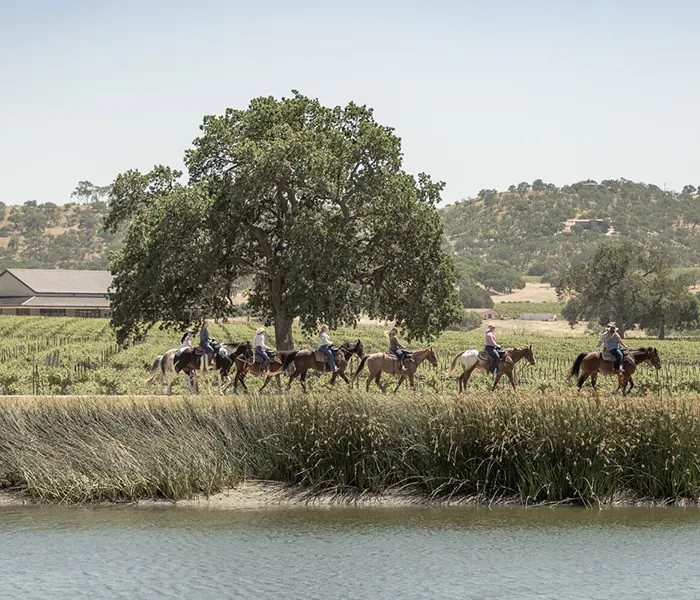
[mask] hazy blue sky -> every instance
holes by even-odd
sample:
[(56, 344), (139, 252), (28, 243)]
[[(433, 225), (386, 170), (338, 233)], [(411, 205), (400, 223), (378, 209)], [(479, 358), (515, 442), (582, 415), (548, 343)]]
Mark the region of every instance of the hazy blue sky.
[(540, 178), (558, 185), (580, 180), (623, 177), (678, 189), (687, 183), (700, 184), (697, 149), (700, 129), (700, 4), (693, 2), (594, 1), (426, 2), (330, 2), (114, 1), (0, 1), (0, 201), (17, 204), (28, 200), (66, 202), (79, 179), (105, 184), (128, 167), (147, 170), (157, 162), (179, 167), (204, 115), (246, 105), (255, 95), (286, 95), (294, 88), (331, 106), (353, 101), (370, 105), (381, 123), (393, 126), (402, 138), (407, 171), (425, 171), (448, 183), (443, 198), (451, 202), (489, 188), (503, 189), (512, 183)]

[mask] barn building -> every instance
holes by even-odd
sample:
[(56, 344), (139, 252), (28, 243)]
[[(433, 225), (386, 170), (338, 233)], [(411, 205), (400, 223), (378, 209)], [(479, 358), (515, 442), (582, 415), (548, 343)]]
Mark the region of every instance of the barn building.
[(112, 281), (112, 275), (107, 271), (85, 270), (62, 270), (9, 268), (0, 273), (0, 314), (7, 315), (83, 317), (108, 317), (110, 308), (107, 293)]

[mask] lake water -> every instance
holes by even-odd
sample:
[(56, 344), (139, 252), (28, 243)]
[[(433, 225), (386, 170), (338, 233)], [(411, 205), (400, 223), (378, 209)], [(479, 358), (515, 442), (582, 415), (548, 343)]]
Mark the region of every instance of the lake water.
[(567, 508), (345, 508), (297, 508), (228, 510), (170, 507), (65, 508), (63, 507), (0, 507), (0, 598), (25, 599), (83, 598), (302, 599), (560, 599), (700, 599), (700, 510), (679, 508), (591, 510)]

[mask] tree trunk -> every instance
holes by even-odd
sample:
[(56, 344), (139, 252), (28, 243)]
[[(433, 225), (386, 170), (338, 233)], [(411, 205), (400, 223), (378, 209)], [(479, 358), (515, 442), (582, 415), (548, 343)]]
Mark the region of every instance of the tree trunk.
[(292, 325), (293, 319), (278, 313), (274, 318), (275, 338), (277, 350), (293, 350), (293, 344)]
[(665, 321), (662, 317), (659, 330), (659, 337), (658, 335), (659, 340), (664, 340), (665, 338)]
[(292, 323), (294, 318), (289, 316), (285, 310), (283, 303), (284, 281), (280, 275), (276, 275), (270, 279), (269, 283), (270, 297), (272, 305), (272, 314), (274, 321), (276, 348), (278, 350), (292, 350), (293, 346)]

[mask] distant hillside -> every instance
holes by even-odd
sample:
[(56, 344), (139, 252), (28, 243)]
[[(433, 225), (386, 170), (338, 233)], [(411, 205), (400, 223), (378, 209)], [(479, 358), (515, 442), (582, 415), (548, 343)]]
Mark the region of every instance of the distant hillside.
[(104, 202), (58, 205), (51, 203), (38, 204), (30, 201), (21, 206), (6, 206), (0, 202), (0, 268), (16, 267), (45, 268), (106, 269), (109, 264), (109, 253), (120, 246), (122, 236), (107, 233), (101, 228), (106, 206)]
[(587, 181), (560, 188), (537, 180), (531, 184), (525, 183), (510, 187), (508, 191), (482, 190), (477, 197), (447, 207), (442, 210), (448, 243), (455, 253), (458, 263), (506, 261), (522, 273), (541, 275), (559, 271), (575, 256), (590, 253), (598, 241), (610, 236), (653, 242), (666, 248), (673, 253), (678, 266), (700, 266), (700, 197), (694, 186), (686, 186), (682, 193), (666, 192), (656, 186), (619, 179), (600, 182)]

